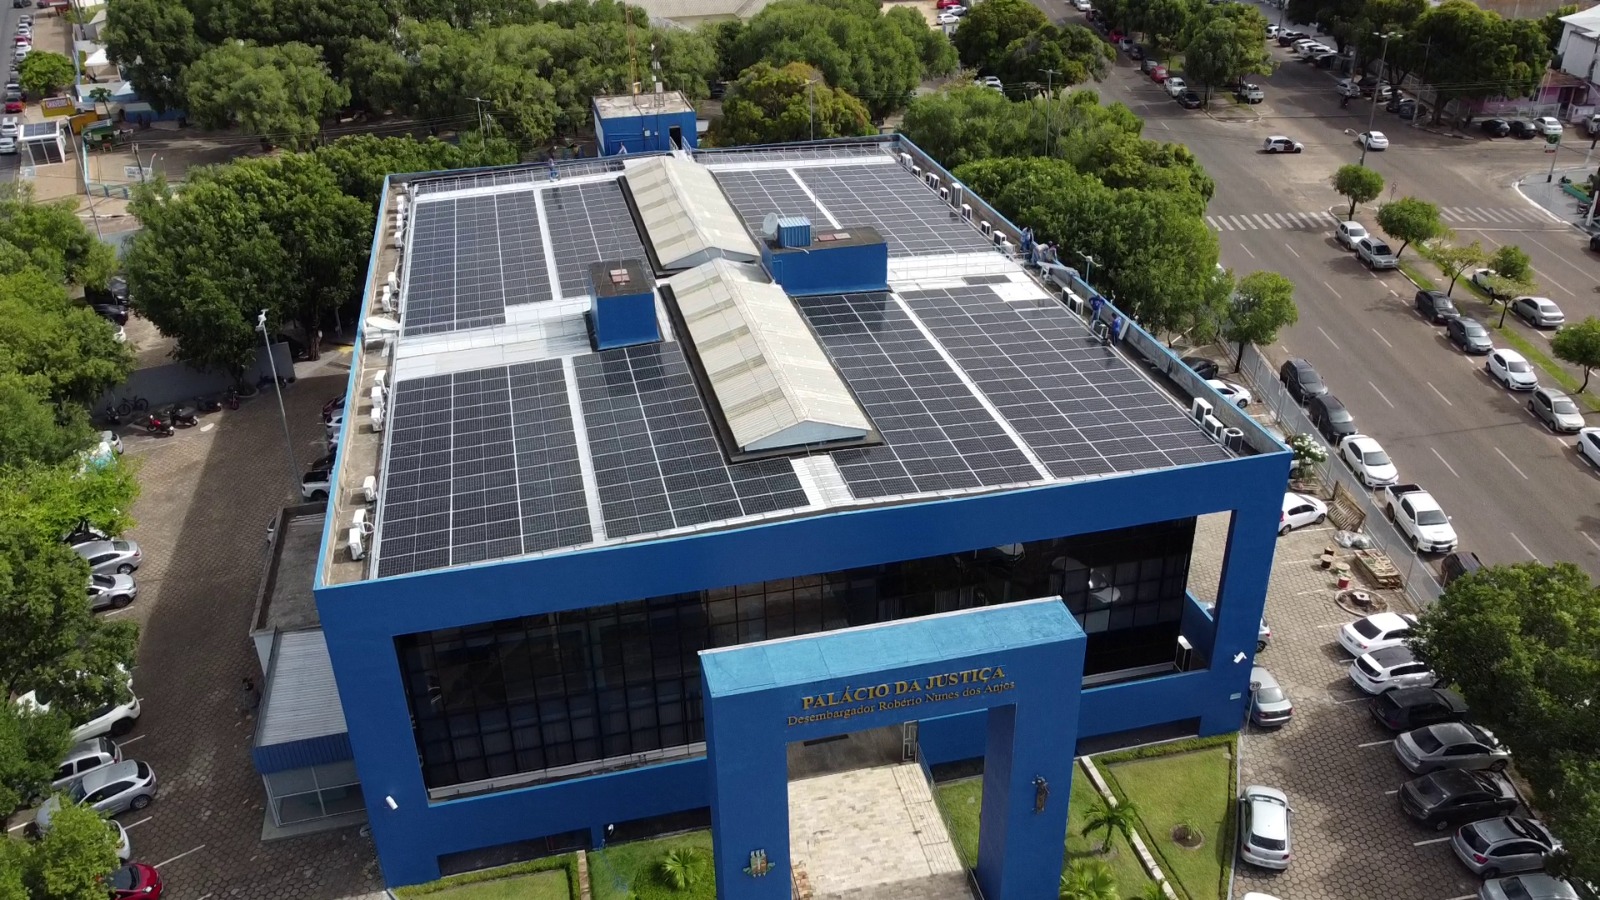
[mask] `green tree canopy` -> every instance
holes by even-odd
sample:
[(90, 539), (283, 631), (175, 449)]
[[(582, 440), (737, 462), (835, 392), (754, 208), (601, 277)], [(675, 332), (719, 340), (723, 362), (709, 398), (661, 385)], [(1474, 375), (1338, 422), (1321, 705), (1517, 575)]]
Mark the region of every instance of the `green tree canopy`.
[(1239, 371), (1245, 344), (1255, 344), (1264, 346), (1276, 341), (1279, 330), (1297, 323), (1298, 311), (1293, 299), (1294, 283), (1279, 273), (1267, 271), (1254, 271), (1240, 280), (1233, 293), (1228, 313), (1222, 327), (1222, 337), (1238, 345), (1234, 371)]
[(1050, 25), (1049, 19), (1037, 8), (1024, 0), (986, 0), (973, 6), (952, 38), (962, 65), (992, 74), (1004, 66), (1006, 56), (1013, 44)]
[(1384, 183), (1382, 175), (1373, 170), (1357, 164), (1347, 164), (1340, 167), (1331, 178), (1332, 186), (1337, 193), (1349, 199), (1350, 203), (1347, 219), (1353, 219), (1356, 208), (1359, 204), (1369, 202), (1381, 194)]
[(1446, 292), (1447, 296), (1453, 293), (1453, 289), (1462, 274), (1469, 269), (1482, 265), (1486, 257), (1480, 241), (1475, 241), (1468, 245), (1442, 245), (1433, 250), (1433, 259), (1450, 281)]
[(861, 102), (847, 93), (831, 87), (806, 64), (796, 62), (778, 69), (765, 62), (760, 62), (745, 71), (731, 86), (723, 102), (722, 115), (713, 123), (707, 138), (711, 146), (732, 146), (876, 134), (867, 110)]
[(0, 275), (17, 273), (30, 265), (59, 282), (92, 287), (104, 287), (118, 263), (111, 247), (96, 239), (76, 213), (76, 198), (47, 202), (35, 202), (32, 185), (25, 182), (0, 182)]
[(1207, 90), (1248, 74), (1270, 74), (1274, 65), (1263, 38), (1267, 25), (1265, 18), (1254, 5), (1228, 3), (1209, 7), (1194, 20), (1184, 48), (1184, 73), (1189, 80), (1204, 85)]
[(959, 85), (915, 98), (906, 111), (899, 130), (950, 170), (972, 161), (997, 157), (1025, 155), (1043, 150), (1043, 129), (1035, 134), (1038, 115), (1017, 114), (1016, 106), (996, 91), (971, 85)]
[(518, 160), (515, 147), (503, 139), (489, 141), (487, 145), (466, 139), (458, 145), (434, 139), (418, 140), (407, 137), (380, 137), (373, 135), (351, 135), (313, 150), (313, 157), (330, 171), (339, 191), (376, 207), (385, 177), (392, 174), (442, 171), (482, 165), (502, 165), (514, 163)]
[(183, 78), (188, 112), (203, 126), (217, 130), (237, 123), (245, 133), (260, 136), (269, 143), (294, 147), (306, 146), (319, 131), (321, 120), (333, 116), (349, 99), (351, 92), (332, 77), (317, 48), (296, 42), (270, 46), (230, 41), (208, 50), (188, 68)]
[(53, 95), (74, 82), (76, 72), (71, 60), (64, 55), (47, 51), (36, 51), (29, 54), (19, 65), (21, 87), (32, 96), (46, 96)]
[(158, 110), (182, 107), (184, 103), (183, 80), (186, 70), (207, 48), (196, 32), (195, 16), (185, 4), (162, 0), (120, 0), (107, 6), (106, 44), (108, 56), (130, 80), (141, 98)]
[(0, 275), (0, 372), (13, 372), (28, 379), (41, 398), (56, 404), (75, 403), (86, 406), (110, 388), (125, 381), (133, 368), (131, 350), (114, 339), (114, 328), (89, 309), (70, 302), (63, 287), (38, 270), (30, 268), (16, 274)]
[(1171, 50), (1188, 30), (1193, 19), (1201, 13), (1197, 5), (1189, 0), (1146, 0), (1148, 1), (1130, 10), (1130, 26), (1145, 35), (1147, 44), (1157, 51)]
[(0, 459), (15, 464), (28, 461), (52, 464), (65, 462), (89, 445), (94, 434), (84, 407), (67, 404), (58, 405), (49, 400), (39, 379), (29, 378), (14, 372), (0, 372)]
[[(1036, 85), (1058, 90), (1093, 79), (1102, 79), (1107, 72), (1113, 51), (1097, 34), (1079, 25), (1069, 24), (1061, 26), (1046, 25), (1012, 41), (1003, 51), (989, 70), (1008, 85)], [(1046, 70), (1051, 70), (1054, 74), (1046, 76)], [(1008, 96), (1018, 98), (1014, 92)]]
[(1433, 122), (1438, 123), (1449, 100), (1528, 95), (1537, 85), (1546, 70), (1551, 57), (1545, 33), (1536, 19), (1505, 19), (1466, 0), (1447, 0), (1423, 13), (1403, 39), (1411, 45), (1410, 54), (1426, 58), (1420, 73), (1437, 91)]
[(92, 808), (69, 803), (63, 805), (51, 819), (51, 827), (24, 854), (24, 882), (36, 900), (104, 900), (107, 893), (104, 877), (118, 866), (116, 833), (105, 819)]
[(1518, 282), (1527, 282), (1532, 280), (1533, 272), (1529, 255), (1518, 246), (1513, 244), (1503, 244), (1490, 255), (1487, 266), (1501, 277)]
[(63, 715), (53, 712), (43, 713), (9, 702), (0, 705), (0, 810), (14, 810), (26, 804), (35, 797), (47, 794), (60, 762), (70, 746), (71, 726)]
[(1380, 206), (1377, 217), (1378, 225), (1386, 234), (1401, 241), (1401, 246), (1396, 253), (1397, 259), (1412, 242), (1425, 242), (1448, 233), (1448, 227), (1441, 221), (1438, 205), (1410, 196)]
[(1579, 389), (1580, 393), (1586, 389), (1593, 369), (1600, 367), (1600, 319), (1590, 315), (1580, 322), (1566, 325), (1551, 337), (1551, 350), (1557, 358), (1581, 367), (1584, 373), (1583, 382)]

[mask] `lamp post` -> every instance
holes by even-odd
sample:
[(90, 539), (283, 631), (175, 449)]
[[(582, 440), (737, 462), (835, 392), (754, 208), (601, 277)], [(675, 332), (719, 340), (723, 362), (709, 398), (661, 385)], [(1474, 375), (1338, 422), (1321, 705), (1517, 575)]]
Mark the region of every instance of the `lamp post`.
[[(1380, 54), (1380, 68), (1386, 75), (1386, 53), (1388, 44), (1391, 38), (1402, 36), (1400, 32), (1389, 31), (1381, 33), (1374, 32), (1373, 35), (1381, 38), (1382, 42)], [(1370, 135), (1372, 131), (1379, 94), (1375, 86), (1369, 117), (1368, 127), (1365, 134)], [(1368, 143), (1366, 139), (1361, 139), (1361, 155), (1358, 164), (1364, 166), (1365, 160), (1368, 150)], [(1396, 85), (1392, 87), (1397, 93), (1400, 87)]]
[(1094, 290), (1090, 281), (1092, 275), (1092, 271), (1097, 262), (1092, 256), (1081, 251), (1077, 251), (1077, 255), (1084, 260), (1086, 267), (1084, 277), (1084, 284)]
[(282, 397), (281, 384), (278, 378), (269, 334), (267, 328), (267, 310), (261, 310), (255, 327), (262, 335), (280, 411), (280, 419), (285, 440), (286, 459), (291, 477), (291, 490), (298, 490), (300, 486), (297, 464), (294, 457), (293, 446)]

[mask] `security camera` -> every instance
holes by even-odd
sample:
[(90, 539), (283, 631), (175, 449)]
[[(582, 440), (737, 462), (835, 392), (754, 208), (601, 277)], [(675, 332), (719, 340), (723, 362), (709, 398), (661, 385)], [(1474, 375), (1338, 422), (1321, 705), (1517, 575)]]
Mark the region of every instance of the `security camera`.
[(390, 810), (398, 810), (398, 805), (395, 799), (391, 796), (385, 796), (385, 802)]
[(1242, 663), (1246, 658), (1246, 654), (1241, 651), (1234, 656), (1233, 661), (1236, 664)]

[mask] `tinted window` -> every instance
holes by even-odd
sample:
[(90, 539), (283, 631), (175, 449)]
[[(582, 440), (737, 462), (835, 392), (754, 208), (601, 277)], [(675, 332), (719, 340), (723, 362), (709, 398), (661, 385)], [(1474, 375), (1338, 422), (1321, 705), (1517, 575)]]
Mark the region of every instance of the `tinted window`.
[(1431, 728), (1422, 730), (1413, 734), (1412, 739), (1416, 746), (1425, 753), (1432, 753), (1438, 751), (1443, 745)]
[(1375, 242), (1371, 244), (1371, 249), (1372, 253), (1385, 255), (1391, 253), (1390, 248), (1385, 244), (1381, 242)]
[(1267, 703), (1276, 703), (1281, 702), (1287, 698), (1281, 686), (1275, 686), (1273, 687), (1265, 687), (1259, 690), (1257, 694), (1258, 702)]
[(1487, 332), (1483, 325), (1475, 322), (1463, 322), (1462, 329), (1467, 336), (1474, 337), (1486, 336)]
[(1440, 510), (1426, 510), (1417, 514), (1417, 520), (1420, 525), (1434, 526), (1447, 524), (1448, 520), (1447, 516)]
[(1520, 373), (1529, 371), (1530, 367), (1527, 362), (1519, 360), (1514, 360), (1507, 363), (1508, 371)]
[(1554, 411), (1559, 414), (1568, 415), (1578, 414), (1579, 410), (1571, 399), (1562, 396), (1561, 398), (1555, 399), (1551, 405)]
[(1366, 466), (1373, 467), (1383, 466), (1391, 464), (1390, 458), (1382, 451), (1374, 451), (1364, 454), (1363, 459)]
[(1354, 630), (1363, 636), (1370, 639), (1381, 633), (1380, 629), (1369, 619), (1362, 619), (1356, 621), (1353, 625)]
[(136, 878), (134, 868), (125, 866), (117, 869), (109, 876), (108, 881), (113, 890), (130, 891), (136, 887)]

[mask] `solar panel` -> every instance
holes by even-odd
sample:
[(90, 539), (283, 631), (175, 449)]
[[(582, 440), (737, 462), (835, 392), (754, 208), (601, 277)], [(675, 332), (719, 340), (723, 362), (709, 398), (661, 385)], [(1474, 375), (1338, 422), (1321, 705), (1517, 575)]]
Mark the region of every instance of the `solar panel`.
[(898, 305), (885, 293), (806, 297), (796, 301), (886, 441), (886, 446), (835, 451), (832, 456), (855, 498), (866, 498), (1032, 482), (1043, 477)]
[(806, 506), (807, 498), (787, 458), (727, 465), (681, 349), (671, 344), (654, 344), (611, 350), (579, 357), (574, 362), (607, 536), (621, 537)]
[(613, 181), (554, 187), (543, 192), (542, 200), (560, 281), (560, 294), (565, 297), (583, 297), (587, 290), (587, 272), (589, 264), (602, 260), (645, 259), (644, 247), (618, 182)]
[(904, 293), (900, 295), (1055, 477), (1066, 478), (1167, 467), (1226, 458), (1226, 452), (1194, 427), (1150, 380), (1096, 342), (1083, 323), (1055, 301), (1007, 302), (986, 285)]
[(881, 164), (796, 169), (794, 174), (810, 188), (820, 204), (844, 226), (870, 225), (886, 237), (891, 257), (986, 251), (993, 245), (913, 175), (899, 166)]
[(827, 227), (830, 221), (786, 170), (749, 171), (745, 170), (712, 170), (716, 180), (752, 234), (760, 235), (765, 216), (771, 213), (806, 216), (815, 227)]
[(584, 543), (592, 538), (561, 361), (544, 361), (407, 380), (396, 385), (391, 400), (390, 447), (379, 519), (382, 527), (379, 577), (520, 555), (529, 552)]
[(443, 332), (504, 324), (506, 305), (551, 300), (534, 195), (530, 190), (506, 194), (444, 199), (415, 204), (411, 213), (409, 273), (405, 293), (404, 326), (407, 335)]

